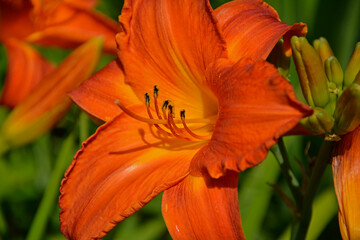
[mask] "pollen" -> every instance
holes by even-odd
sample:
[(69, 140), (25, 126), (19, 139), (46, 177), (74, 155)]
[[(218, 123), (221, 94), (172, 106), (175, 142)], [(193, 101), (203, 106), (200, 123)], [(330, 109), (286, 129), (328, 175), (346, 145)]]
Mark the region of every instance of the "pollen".
[[(193, 129), (187, 123), (191, 124), (202, 125), (206, 126), (215, 124), (214, 119), (205, 118), (195, 119), (185, 119), (185, 111), (184, 109), (180, 111), (180, 119), (175, 117), (175, 107), (174, 103), (170, 100), (164, 100), (160, 111), (158, 102), (159, 94), (159, 87), (155, 84), (153, 91), (153, 98), (154, 106), (151, 106), (150, 94), (147, 91), (144, 95), (144, 98), (147, 115), (147, 117), (145, 117), (138, 115), (127, 108), (118, 100), (114, 101), (118, 106), (124, 113), (137, 120), (143, 122), (147, 123), (154, 126), (158, 131), (162, 135), (168, 137), (173, 137), (188, 141), (202, 141), (210, 139), (211, 135), (204, 136), (194, 133), (194, 130), (201, 129), (198, 127)], [(155, 119), (153, 114), (154, 110), (156, 114)]]

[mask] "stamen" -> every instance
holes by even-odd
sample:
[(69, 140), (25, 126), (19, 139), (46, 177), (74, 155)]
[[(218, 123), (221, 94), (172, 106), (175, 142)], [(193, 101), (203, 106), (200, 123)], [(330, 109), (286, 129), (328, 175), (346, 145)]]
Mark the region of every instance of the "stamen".
[(177, 127), (175, 122), (174, 119), (174, 110), (172, 105), (169, 105), (168, 121), (170, 126), (171, 127), (177, 132), (181, 134), (184, 132), (183, 129), (181, 129)]
[(169, 112), (170, 115), (171, 113), (171, 117), (174, 118), (175, 118), (174, 107), (173, 103), (171, 101), (168, 106)]
[(180, 132), (181, 135), (181, 131), (176, 125), (173, 118), (173, 105), (171, 108), (169, 104), (168, 121), (168, 125), (171, 132), (175, 137), (186, 140), (191, 140), (190, 138), (182, 136), (178, 134)]
[(145, 104), (148, 109), (150, 106), (150, 97), (148, 93), (147, 92), (144, 94), (145, 100)]
[[(131, 117), (140, 121), (145, 122), (151, 124), (167, 124), (168, 122), (167, 120), (163, 119), (151, 119), (140, 116), (132, 112), (123, 105), (119, 100), (115, 100), (115, 104), (117, 104), (120, 109), (125, 113)], [(200, 119), (188, 119), (187, 122), (190, 123), (202, 123), (206, 124), (206, 123), (210, 124), (214, 122), (212, 119), (204, 118)], [(178, 119), (177, 119), (173, 121), (177, 124), (182, 123), (182, 121)], [(166, 111), (165, 114), (166, 116)]]
[[(154, 119), (150, 109), (150, 97), (148, 93), (145, 93), (145, 103), (147, 110), (148, 115), (150, 119)], [(162, 133), (166, 135), (171, 136), (171, 133), (170, 133), (163, 129), (157, 124), (154, 124), (155, 127)]]
[(157, 85), (154, 86), (154, 90), (153, 94), (154, 100), (155, 110), (158, 118), (161, 119), (162, 119), (162, 115), (161, 117), (160, 113), (157, 100), (159, 91), (159, 89)]
[(166, 112), (167, 108), (169, 104), (169, 100), (165, 100), (163, 104), (162, 109), (164, 119), (167, 119)]
[(142, 122), (145, 122), (151, 124), (166, 124), (167, 122), (168, 121), (162, 120), (161, 120), (145, 118), (136, 114), (132, 112), (123, 105), (121, 103), (119, 100), (115, 100), (115, 104), (117, 104), (121, 110), (131, 117)]
[(159, 89), (157, 85), (154, 85), (154, 95), (153, 93), (155, 99), (156, 97), (157, 99), (158, 95)]
[(185, 110), (181, 110), (180, 112), (181, 120), (185, 130), (193, 137), (199, 139), (210, 139), (208, 138), (212, 135), (206, 136), (201, 136), (196, 134), (189, 129), (185, 122)]

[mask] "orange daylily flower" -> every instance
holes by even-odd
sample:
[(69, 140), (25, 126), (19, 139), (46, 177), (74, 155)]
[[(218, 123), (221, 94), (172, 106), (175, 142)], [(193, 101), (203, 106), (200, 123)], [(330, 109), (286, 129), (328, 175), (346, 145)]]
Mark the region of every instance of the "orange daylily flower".
[(8, 57), (8, 69), (5, 84), (2, 91), (2, 95), (0, 100), (1, 104), (14, 107), (25, 99), (33, 90), (38, 83), (47, 75), (54, 70), (54, 66), (41, 56), (29, 43), (36, 43), (42, 45), (56, 46), (73, 48), (78, 46), (96, 36), (102, 36), (104, 39), (104, 50), (115, 54), (116, 46), (114, 39), (115, 34), (120, 31), (120, 26), (116, 22), (97, 12), (91, 9), (97, 1), (91, 0), (82, 0), (72, 1), (64, 0), (60, 1), (50, 0), (46, 1), (28, 0), (18, 0), (14, 1), (4, 0), (0, 0), (0, 41), (4, 44)]
[(347, 134), (337, 143), (334, 151), (332, 164), (335, 189), (339, 204), (339, 223), (342, 236), (344, 240), (353, 239), (360, 239), (360, 203), (359, 205), (360, 191), (359, 187), (360, 181), (360, 151), (359, 147), (360, 141), (360, 127), (357, 127), (354, 131)]
[[(97, 239), (102, 237), (117, 224), (134, 213), (163, 191), (162, 214), (173, 239), (244, 239), (239, 212), (237, 187), (238, 173), (258, 164), (264, 159), (271, 145), (275, 144), (278, 138), (296, 125), (300, 119), (312, 113), (311, 109), (296, 100), (292, 87), (278, 72), (274, 66), (264, 60), (279, 38), (285, 34), (304, 34), (305, 24), (290, 26), (280, 22), (276, 12), (269, 5), (257, 0), (239, 0), (224, 5), (214, 12), (207, 0), (196, 1), (190, 0), (174, 1), (160, 0), (126, 0), (119, 20), (124, 30), (117, 37), (119, 61), (113, 61), (71, 93), (72, 99), (90, 114), (107, 122), (91, 137), (83, 143), (82, 149), (78, 151), (62, 182), (59, 204), (62, 210), (60, 214), (61, 230), (68, 239)], [(263, 43), (257, 46), (250, 41)], [(237, 16), (244, 16), (239, 22)]]
[[(95, 38), (90, 40), (74, 50), (54, 71), (47, 75), (29, 95), (29, 96), (12, 110), (3, 123), (0, 128), (0, 155), (8, 150), (9, 148), (16, 147), (29, 143), (50, 129), (67, 111), (70, 107), (72, 103), (67, 93), (79, 86), (95, 69), (101, 54), (103, 40), (100, 38)], [(91, 57), (87, 57), (90, 53)]]

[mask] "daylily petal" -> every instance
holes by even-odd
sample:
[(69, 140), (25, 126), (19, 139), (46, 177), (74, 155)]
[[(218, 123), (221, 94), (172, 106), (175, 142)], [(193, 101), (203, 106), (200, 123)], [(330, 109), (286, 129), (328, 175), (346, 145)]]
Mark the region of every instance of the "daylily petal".
[(24, 42), (19, 41), (15, 39), (7, 39), (4, 43), (8, 59), (8, 66), (5, 83), (2, 92), (0, 103), (9, 107), (14, 107), (23, 101), (39, 83), (42, 79), (54, 69), (54, 66), (49, 62), (48, 62), (29, 45)]
[(104, 121), (109, 121), (120, 113), (119, 108), (115, 103), (115, 100), (120, 100), (121, 103), (128, 107), (135, 105), (141, 104), (141, 103), (130, 87), (124, 83), (124, 75), (119, 62), (120, 61), (114, 60), (95, 74), (85, 81), (76, 89), (69, 94), (73, 101), (86, 112), (95, 117)]
[[(95, 7), (96, 3), (97, 5), (97, 0), (75, 0), (77, 1), (71, 0), (61, 0), (62, 2), (66, 2), (68, 4), (83, 8), (90, 8)], [(32, 3), (35, 9), (40, 8), (45, 5), (48, 4), (53, 4), (51, 5), (57, 4), (55, 3), (60, 1), (55, 0), (31, 0)]]
[(206, 169), (212, 177), (217, 178), (223, 175), (227, 169), (239, 172), (258, 164), (264, 159), (270, 147), (276, 143), (277, 139), (295, 126), (304, 117), (312, 113), (312, 110), (305, 105), (297, 101), (291, 85), (286, 79), (281, 76), (273, 65), (264, 61), (259, 61), (255, 63), (249, 59), (241, 60), (235, 64), (227, 60), (222, 60), (207, 71), (208, 83), (219, 100), (219, 108), (218, 119), (216, 123), (212, 138), (208, 145), (200, 150), (193, 160), (192, 169), (195, 172)]
[[(161, 192), (177, 183), (188, 175), (190, 161), (197, 148), (182, 148), (184, 144), (190, 144), (179, 140), (163, 140), (158, 137), (155, 130), (147, 124), (131, 118), (124, 113), (97, 129), (96, 133), (85, 142), (82, 149), (77, 153), (71, 165), (66, 172), (61, 188), (60, 205), (62, 212), (60, 213), (61, 229), (64, 235), (70, 239), (94, 239), (101, 238), (119, 222), (131, 215), (151, 200)], [(144, 111), (144, 105), (137, 109), (133, 112)]]
[(189, 175), (183, 181), (171, 188), (165, 191), (163, 195), (162, 206), (162, 212), (168, 229), (174, 240), (187, 239), (221, 240), (223, 239), (232, 240), (246, 239), (242, 230), (238, 202), (238, 173), (232, 172), (228, 172), (225, 176), (215, 180), (207, 175), (197, 177)]
[(115, 21), (100, 13), (93, 10), (62, 2), (47, 1), (47, 5), (43, 3), (34, 8), (34, 20), (37, 31), (27, 37), (27, 41), (34, 42), (44, 45), (57, 46), (73, 48), (90, 39), (97, 36), (102, 36), (104, 39), (104, 50), (111, 53), (115, 53), (116, 51), (115, 34), (122, 30), (121, 29), (120, 25)]
[(31, 16), (31, 3), (27, 1), (8, 1), (0, 0), (0, 42), (7, 38), (13, 37), (15, 38), (22, 39), (32, 32), (33, 27), (30, 16)]
[(0, 139), (2, 144), (6, 143), (11, 147), (19, 146), (28, 143), (48, 130), (56, 123), (71, 105), (71, 101), (66, 94), (76, 87), (92, 73), (96, 66), (100, 56), (102, 40), (98, 38), (89, 41), (73, 51), (51, 74), (47, 75), (28, 97), (12, 111), (3, 124), (0, 130)]
[(339, 205), (339, 223), (342, 236), (344, 240), (356, 239), (360, 239), (360, 206), (359, 202), (360, 196), (360, 148), (359, 150), (360, 142), (360, 126), (352, 132), (344, 136), (341, 141), (338, 142), (334, 151), (332, 165), (335, 189)]
[(125, 31), (115, 36), (119, 47), (118, 54), (124, 67), (125, 80), (139, 97), (143, 97), (144, 93), (152, 90), (154, 85), (158, 85), (160, 90), (159, 97), (163, 99), (169, 99), (174, 102), (176, 107), (185, 109), (190, 116), (194, 117), (212, 114), (203, 112), (203, 108), (213, 112), (210, 106), (215, 106), (215, 99), (208, 89), (203, 87), (204, 77), (207, 66), (217, 58), (226, 56), (225, 43), (219, 31), (210, 6), (208, 0), (171, 0), (126, 0), (121, 15), (119, 19)]
[(270, 5), (260, 0), (234, 0), (236, 1), (231, 1), (221, 6), (215, 10), (216, 17), (222, 30), (227, 43), (229, 56), (232, 60), (236, 61), (243, 57), (249, 57), (255, 59), (266, 59), (269, 54), (280, 38), (283, 36), (285, 41), (284, 46), (285, 52), (287, 55), (291, 55), (290, 43), (290, 39), (292, 35), (305, 36), (307, 31), (306, 25), (302, 23), (297, 23), (291, 26), (281, 22), (277, 13)]

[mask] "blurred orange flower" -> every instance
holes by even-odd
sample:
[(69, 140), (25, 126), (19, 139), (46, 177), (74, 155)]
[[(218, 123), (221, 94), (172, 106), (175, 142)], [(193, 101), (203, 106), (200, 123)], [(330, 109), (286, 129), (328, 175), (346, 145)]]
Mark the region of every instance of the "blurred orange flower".
[(50, 46), (57, 46), (69, 48), (73, 48), (78, 46), (90, 39), (97, 36), (102, 36), (104, 39), (104, 50), (110, 53), (115, 53), (116, 45), (114, 39), (115, 34), (119, 32), (120, 26), (114, 21), (92, 9), (96, 2), (93, 0), (81, 0), (73, 1), (63, 0), (59, 1), (51, 0), (44, 1), (32, 0), (17, 0), (13, 1), (7, 0), (0, 0), (0, 42), (4, 43), (8, 58), (8, 66), (5, 84), (2, 91), (2, 95), (0, 100), (1, 104), (14, 107), (21, 102), (33, 91), (34, 87), (42, 81), (44, 77), (54, 70), (54, 66), (41, 56), (29, 43), (33, 43)]
[(27, 144), (35, 139), (53, 127), (56, 123), (67, 111), (71, 107), (72, 102), (67, 93), (75, 88), (88, 77), (95, 69), (101, 54), (103, 41), (102, 38), (93, 38), (76, 49), (56, 68), (49, 74), (45, 76), (42, 80), (26, 99), (20, 103), (12, 110), (3, 123), (0, 128), (0, 155), (11, 148)]
[[(62, 233), (69, 239), (97, 239), (102, 237), (117, 224), (134, 213), (163, 191), (162, 208), (163, 216), (170, 233), (174, 239), (244, 239), (238, 205), (238, 173), (258, 164), (264, 159), (271, 145), (275, 144), (278, 138), (291, 129), (305, 116), (311, 114), (311, 109), (296, 100), (292, 87), (278, 72), (274, 66), (264, 61), (278, 40), (284, 35), (286, 50), (290, 55), (289, 40), (292, 34), (302, 35), (306, 33), (305, 24), (286, 25), (280, 21), (275, 10), (263, 2), (256, 0), (244, 0), (232, 1), (213, 12), (207, 0), (146, 0), (126, 0), (119, 20), (124, 30), (116, 36), (119, 60), (113, 61), (71, 93), (72, 99), (90, 114), (107, 122), (91, 137), (83, 143), (82, 149), (78, 151), (62, 182), (60, 201), (61, 212), (60, 216)], [(147, 92), (153, 90), (152, 96)]]

